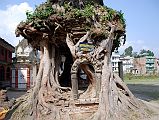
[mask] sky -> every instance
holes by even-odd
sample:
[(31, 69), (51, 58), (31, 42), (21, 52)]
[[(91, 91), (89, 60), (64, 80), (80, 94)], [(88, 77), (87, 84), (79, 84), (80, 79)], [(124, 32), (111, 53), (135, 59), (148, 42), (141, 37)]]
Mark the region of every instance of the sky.
[[(126, 30), (127, 40), (125, 45), (120, 47), (119, 52), (122, 54), (125, 48), (129, 47), (127, 46), (132, 46), (134, 52), (138, 52), (142, 49), (150, 50), (154, 52), (155, 56), (159, 58), (159, 6), (159, 0), (104, 0), (104, 4), (107, 6), (117, 10), (122, 10), (123, 13), (126, 20), (127, 27)], [(21, 20), (25, 21), (26, 17), (25, 13), (27, 10), (32, 11), (35, 9), (35, 5), (39, 5), (41, 3), (47, 1), (45, 0), (0, 0), (0, 37), (4, 39), (8, 42), (14, 46), (16, 46), (18, 43), (22, 38), (16, 38), (15, 35), (15, 31), (16, 27)]]

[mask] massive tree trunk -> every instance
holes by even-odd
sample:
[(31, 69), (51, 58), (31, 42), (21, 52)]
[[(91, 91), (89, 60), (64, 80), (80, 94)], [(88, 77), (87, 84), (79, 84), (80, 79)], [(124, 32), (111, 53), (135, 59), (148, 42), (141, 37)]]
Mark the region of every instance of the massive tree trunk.
[[(133, 119), (143, 119), (149, 116), (150, 112), (145, 104), (136, 98), (132, 94), (122, 80), (115, 74), (112, 71), (110, 59), (112, 51), (116, 48), (118, 48), (121, 41), (121, 37), (125, 37), (125, 25), (123, 21), (121, 13), (120, 13), (99, 5), (94, 7), (94, 6), (80, 10), (75, 9), (68, 4), (68, 9), (61, 16), (62, 12), (58, 9), (63, 9), (63, 6), (52, 6), (57, 7), (56, 12), (45, 20), (34, 19), (32, 22), (26, 23), (23, 22), (19, 24), (16, 31), (17, 35), (21, 35), (27, 39), (33, 47), (40, 48), (41, 54), (41, 59), (38, 73), (36, 77), (36, 85), (24, 96), (18, 99), (16, 103), (10, 111), (6, 119), (19, 120), (61, 120), (100, 120)], [(87, 89), (85, 91), (79, 90), (79, 86), (78, 81), (80, 78), (78, 74), (79, 69), (84, 72), (88, 81), (89, 81)], [(60, 76), (59, 68), (60, 69), (61, 62), (65, 62), (63, 72)], [(39, 9), (44, 9), (49, 5), (47, 4), (43, 6), (40, 6)], [(65, 61), (60, 58), (63, 56), (67, 57)], [(101, 1), (97, 1), (98, 4)]]

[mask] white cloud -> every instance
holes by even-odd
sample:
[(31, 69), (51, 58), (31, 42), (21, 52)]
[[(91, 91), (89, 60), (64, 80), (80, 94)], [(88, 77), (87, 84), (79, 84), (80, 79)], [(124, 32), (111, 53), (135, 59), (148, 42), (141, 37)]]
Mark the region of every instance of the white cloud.
[(17, 42), (23, 38), (16, 38), (15, 35), (15, 31), (16, 27), (21, 21), (26, 19), (26, 14), (25, 14), (27, 10), (32, 11), (33, 9), (34, 8), (30, 7), (28, 3), (24, 2), (25, 3), (22, 3), (18, 5), (8, 5), (6, 9), (4, 10), (0, 10), (0, 37), (1, 37), (7, 41), (11, 44), (15, 46), (16, 45), (19, 43)]
[(141, 44), (140, 45), (144, 44), (144, 41), (142, 40), (138, 40), (134, 42), (137, 44)]

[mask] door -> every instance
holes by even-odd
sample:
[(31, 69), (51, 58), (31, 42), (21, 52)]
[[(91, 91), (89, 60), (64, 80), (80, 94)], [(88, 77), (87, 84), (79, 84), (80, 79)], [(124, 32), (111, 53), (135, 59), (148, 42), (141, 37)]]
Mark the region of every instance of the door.
[(18, 70), (18, 88), (22, 89), (26, 89), (27, 87), (26, 88), (27, 84), (27, 69), (25, 68), (23, 69)]

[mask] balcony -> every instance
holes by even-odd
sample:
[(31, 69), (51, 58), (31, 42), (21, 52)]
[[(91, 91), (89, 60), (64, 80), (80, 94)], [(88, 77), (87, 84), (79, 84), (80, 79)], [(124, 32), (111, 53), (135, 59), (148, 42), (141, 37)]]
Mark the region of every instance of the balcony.
[(154, 64), (155, 60), (154, 62), (154, 59), (146, 59), (146, 64)]

